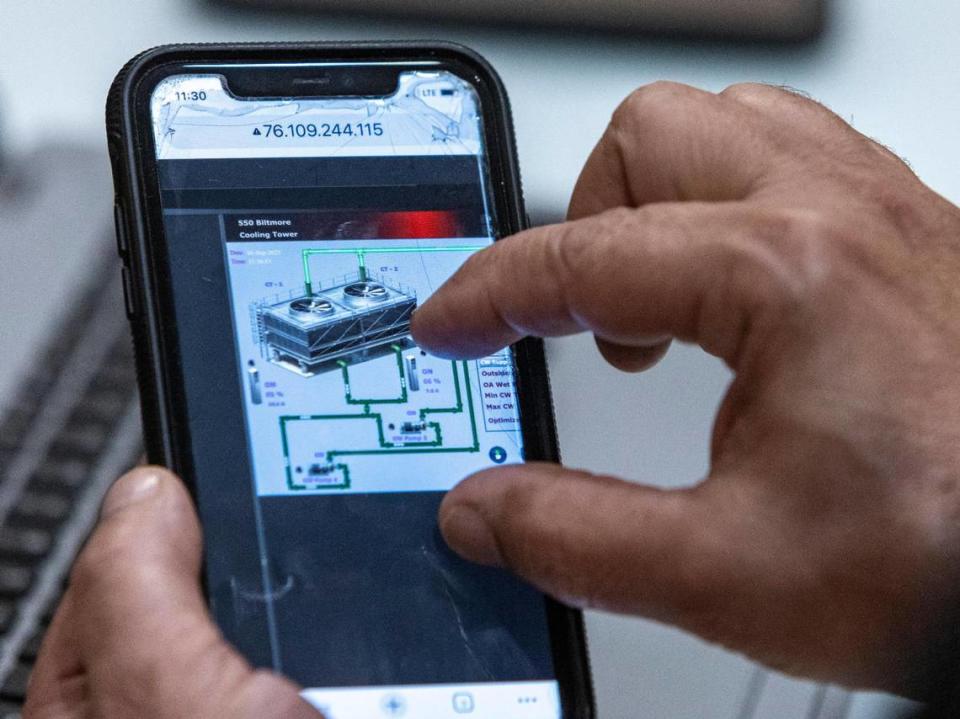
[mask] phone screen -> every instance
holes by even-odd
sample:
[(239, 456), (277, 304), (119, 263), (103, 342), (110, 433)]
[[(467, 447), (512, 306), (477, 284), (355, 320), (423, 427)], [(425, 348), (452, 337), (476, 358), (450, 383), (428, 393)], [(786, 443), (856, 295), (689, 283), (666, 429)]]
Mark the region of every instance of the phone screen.
[(395, 91), (387, 96), (254, 99), (235, 96), (215, 66), (198, 66), (159, 82), (150, 101), (168, 257), (188, 412), (197, 500), (206, 537), (206, 579), (214, 613), (225, 634), (256, 664), (282, 672), (305, 687), (304, 697), (333, 719), (365, 717), (560, 717), (561, 713), (544, 596), (503, 571), (470, 564), (449, 551), (438, 532), (436, 516), (443, 494), (467, 475), (486, 466), (523, 461), (514, 360), (510, 349), (475, 361), (451, 361), (428, 355), (409, 336), (411, 313), (467, 259), (494, 241), (495, 228), (479, 95), (470, 83), (449, 71), (425, 67), (398, 71)]

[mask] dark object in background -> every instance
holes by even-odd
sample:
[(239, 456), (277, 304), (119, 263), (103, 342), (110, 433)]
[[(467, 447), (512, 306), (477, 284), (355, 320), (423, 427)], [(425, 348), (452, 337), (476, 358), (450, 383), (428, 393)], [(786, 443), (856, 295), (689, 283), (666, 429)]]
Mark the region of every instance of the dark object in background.
[(3, 251), (0, 291), (0, 351), (5, 361), (0, 380), (0, 719), (19, 719), (29, 677), (74, 556), (97, 517), (101, 497), (112, 481), (135, 462), (142, 449), (134, 367), (110, 218), (110, 183), (106, 158), (95, 149), (50, 144), (30, 153), (9, 152), (0, 168), (0, 247)]
[(343, 0), (206, 0), (211, 3), (265, 10), (289, 10), (342, 15), (347, 13), (438, 20), (463, 20), (469, 22), (614, 31), (618, 33), (654, 33), (777, 41), (799, 41), (815, 38), (822, 28), (827, 0), (522, 0)]

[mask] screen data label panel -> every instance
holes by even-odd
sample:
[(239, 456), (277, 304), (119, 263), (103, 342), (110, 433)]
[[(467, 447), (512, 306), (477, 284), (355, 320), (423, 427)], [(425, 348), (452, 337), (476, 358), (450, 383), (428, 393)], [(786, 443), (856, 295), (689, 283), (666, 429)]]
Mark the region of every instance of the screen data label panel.
[(420, 239), (363, 239), (310, 241), (299, 239), (302, 218), (270, 213), (262, 216), (225, 217), (225, 247), (256, 484), (258, 495), (446, 491), (470, 473), (489, 465), (523, 461), (512, 358), (509, 350), (475, 361), (453, 361), (432, 357), (415, 345), (408, 331), (413, 310), (438, 287), (473, 253), (492, 242), (487, 236)]

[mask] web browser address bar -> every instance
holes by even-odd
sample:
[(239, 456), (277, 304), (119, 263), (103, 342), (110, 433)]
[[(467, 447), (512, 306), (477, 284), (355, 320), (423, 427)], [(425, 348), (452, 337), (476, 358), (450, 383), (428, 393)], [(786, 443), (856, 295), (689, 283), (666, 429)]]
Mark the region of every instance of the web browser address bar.
[(403, 113), (378, 113), (372, 116), (363, 112), (341, 112), (310, 111), (281, 114), (259, 114), (239, 117), (191, 116), (184, 114), (173, 121), (161, 140), (159, 159), (179, 159), (223, 157), (365, 155), (474, 155), (480, 152), (478, 139), (459, 137), (459, 128), (456, 124), (430, 123)]

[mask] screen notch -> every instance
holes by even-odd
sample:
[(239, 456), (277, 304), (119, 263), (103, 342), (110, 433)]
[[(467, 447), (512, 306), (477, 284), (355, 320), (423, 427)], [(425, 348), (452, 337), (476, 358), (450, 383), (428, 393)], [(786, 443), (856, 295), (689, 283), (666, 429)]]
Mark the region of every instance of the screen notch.
[(399, 75), (406, 70), (424, 68), (400, 63), (326, 62), (322, 63), (293, 63), (220, 65), (215, 68), (224, 78), (227, 89), (238, 99), (273, 99), (277, 98), (386, 97), (396, 93)]

